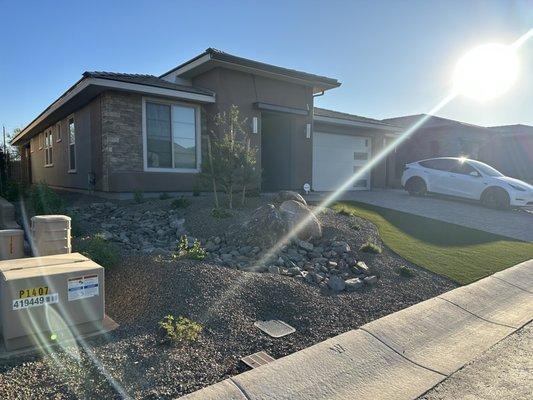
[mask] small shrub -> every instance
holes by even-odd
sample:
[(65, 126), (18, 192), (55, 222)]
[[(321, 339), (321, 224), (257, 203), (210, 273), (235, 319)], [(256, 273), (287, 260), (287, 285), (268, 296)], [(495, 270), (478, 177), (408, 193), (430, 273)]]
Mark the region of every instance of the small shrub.
[(204, 260), (207, 254), (205, 250), (202, 247), (200, 242), (195, 238), (193, 245), (189, 248), (188, 239), (186, 235), (182, 235), (179, 240), (177, 247), (179, 257), (185, 257), (189, 259), (198, 260)]
[(411, 269), (405, 266), (401, 266), (398, 271), (401, 276), (408, 278), (414, 277), (416, 275), (414, 271), (414, 270)]
[(133, 196), (134, 201), (139, 204), (143, 202), (144, 200), (144, 195), (143, 191), (139, 190), (135, 190)]
[(8, 182), (3, 193), (2, 194), (5, 199), (11, 202), (17, 201), (21, 198), (19, 197), (24, 197), (26, 194), (26, 190), (27, 188), (22, 183), (14, 182), (10, 181), (12, 182)]
[(198, 337), (203, 329), (202, 325), (185, 317), (180, 316), (176, 319), (173, 315), (167, 315), (159, 322), (159, 326), (165, 334), (167, 340), (174, 344), (183, 344), (197, 341)]
[(70, 213), (71, 223), (71, 235), (75, 237), (80, 237), (83, 233), (83, 231), (80, 222), (79, 223), (80, 218), (78, 214), (76, 213)]
[(194, 197), (199, 197), (201, 192), (200, 187), (198, 184), (195, 184), (193, 188), (193, 192), (192, 193)]
[(233, 215), (229, 210), (221, 208), (214, 208), (212, 211), (212, 215), (213, 217), (218, 219), (231, 218)]
[(382, 251), (381, 247), (378, 245), (374, 243), (366, 241), (360, 248), (360, 252), (361, 251), (369, 253), (380, 254)]
[(56, 193), (45, 183), (40, 183), (33, 186), (30, 193), (30, 202), (36, 215), (57, 214), (63, 214), (65, 210), (65, 205), (63, 199)]
[(168, 193), (164, 192), (159, 195), (159, 199), (162, 200), (170, 199), (171, 197)]
[(355, 223), (353, 224), (352, 225), (351, 223), (350, 228), (356, 231), (359, 231), (361, 229), (360, 225), (359, 225)]
[(171, 206), (176, 209), (178, 209), (187, 208), (190, 204), (190, 200), (183, 196), (181, 196), (172, 201)]
[(105, 240), (101, 235), (97, 234), (81, 245), (82, 249), (81, 253), (103, 267), (108, 268), (116, 267), (120, 260), (120, 252), (117, 246)]
[(348, 216), (354, 216), (352, 215), (354, 214), (346, 209), (342, 208), (337, 211), (337, 212), (339, 215)]

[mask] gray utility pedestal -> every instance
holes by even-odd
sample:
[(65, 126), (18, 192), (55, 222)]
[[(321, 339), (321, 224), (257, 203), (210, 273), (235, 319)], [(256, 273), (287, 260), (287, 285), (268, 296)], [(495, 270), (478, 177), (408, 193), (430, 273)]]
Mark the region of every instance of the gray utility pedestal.
[(115, 323), (105, 316), (104, 285), (104, 268), (78, 253), (0, 261), (0, 327), (6, 352), (24, 349), (41, 349), (58, 342), (71, 341), (79, 337), (105, 332), (116, 327)]

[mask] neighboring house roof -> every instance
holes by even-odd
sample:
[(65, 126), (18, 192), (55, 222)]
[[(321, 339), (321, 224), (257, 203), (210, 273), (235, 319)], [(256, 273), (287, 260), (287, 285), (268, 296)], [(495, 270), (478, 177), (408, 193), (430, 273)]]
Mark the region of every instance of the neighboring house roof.
[[(486, 130), (488, 134), (490, 131), (485, 127), (480, 126), (442, 117), (436, 116), (429, 116), (427, 121), (421, 126), (424, 128), (433, 128), (451, 126), (458, 126), (483, 130)], [(381, 121), (388, 123), (407, 128), (417, 123), (420, 119), (428, 116), (427, 114), (417, 114), (415, 115), (411, 115), (399, 117), (384, 119)]]
[(314, 118), (316, 122), (335, 123), (343, 125), (354, 125), (364, 127), (370, 127), (378, 129), (382, 129), (396, 132), (400, 132), (402, 128), (398, 126), (384, 122), (379, 120), (342, 112), (315, 107), (314, 110)]
[(296, 81), (309, 86), (313, 86), (315, 93), (337, 87), (342, 84), (336, 79), (273, 65), (237, 56), (212, 48), (208, 48), (201, 54), (161, 75), (160, 78), (178, 77), (188, 79), (214, 68), (221, 66), (232, 69), (241, 70), (247, 72), (253, 72), (260, 75), (262, 74), (280, 79)]
[(522, 124), (516, 124), (512, 125), (497, 126), (489, 127), (492, 131), (500, 133), (507, 135), (533, 135), (533, 126)]
[(11, 140), (12, 145), (23, 144), (33, 136), (59, 120), (66, 117), (106, 90), (118, 90), (157, 96), (163, 96), (176, 99), (194, 101), (202, 103), (215, 103), (215, 93), (209, 90), (188, 86), (166, 81), (151, 75), (124, 74), (105, 72), (85, 72), (80, 80), (78, 81), (49, 106)]
[(83, 77), (89, 77), (113, 80), (157, 87), (173, 89), (187, 92), (211, 95), (215, 94), (211, 90), (185, 85), (183, 85), (162, 79), (153, 75), (145, 74), (134, 74), (98, 71), (87, 71), (83, 73)]

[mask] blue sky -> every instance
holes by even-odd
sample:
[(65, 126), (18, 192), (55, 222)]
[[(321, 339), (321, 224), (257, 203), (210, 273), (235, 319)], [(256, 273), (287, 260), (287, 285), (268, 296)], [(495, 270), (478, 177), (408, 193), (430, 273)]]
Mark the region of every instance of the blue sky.
[[(212, 46), (240, 56), (340, 79), (342, 86), (317, 99), (318, 106), (380, 119), (389, 117), (427, 112), (447, 94), (455, 61), (470, 48), (488, 42), (510, 43), (533, 27), (533, 0), (519, 1), (430, 1), (212, 1), (21, 1), (0, 1), (2, 32), (0, 43), (0, 123), (10, 130), (27, 124), (88, 70), (160, 74)], [(520, 49), (521, 73), (515, 86), (501, 98), (483, 104), (464, 99), (456, 99), (438, 114), (443, 116), (481, 125), (493, 125), (523, 123), (533, 125), (533, 39)]]

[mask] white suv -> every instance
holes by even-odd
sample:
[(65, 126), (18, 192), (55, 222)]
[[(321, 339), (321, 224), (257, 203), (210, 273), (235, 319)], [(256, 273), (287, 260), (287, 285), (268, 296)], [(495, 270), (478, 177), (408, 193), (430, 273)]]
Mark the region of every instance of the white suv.
[(429, 192), (470, 199), (478, 200), (487, 207), (503, 209), (511, 207), (526, 207), (533, 206), (533, 186), (525, 182), (504, 175), (492, 167), (481, 162), (464, 158), (443, 157), (424, 160), (406, 164), (401, 181), (402, 186), (412, 195), (422, 196)]

